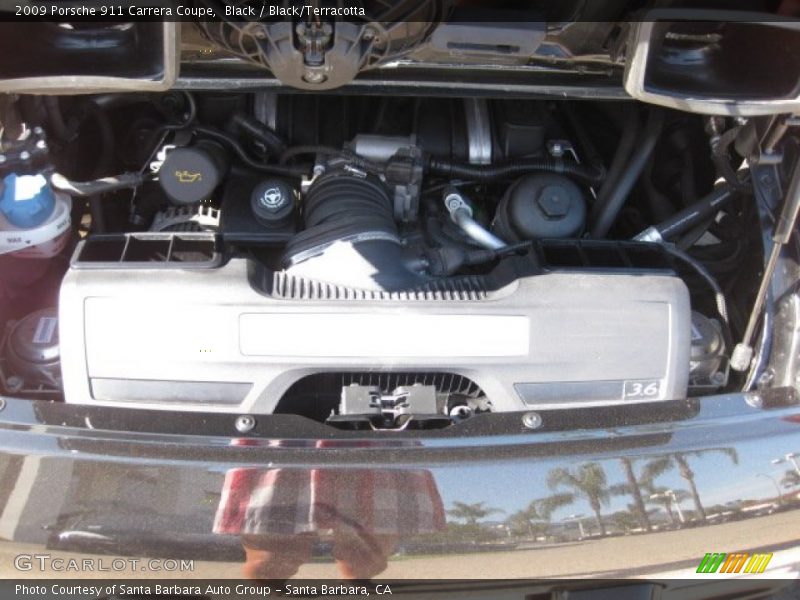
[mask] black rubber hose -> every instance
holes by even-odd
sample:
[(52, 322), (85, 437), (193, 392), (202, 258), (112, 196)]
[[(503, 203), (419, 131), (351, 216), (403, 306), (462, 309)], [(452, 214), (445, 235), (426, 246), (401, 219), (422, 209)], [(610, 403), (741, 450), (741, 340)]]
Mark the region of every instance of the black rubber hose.
[(136, 187), (142, 184), (146, 177), (140, 173), (124, 173), (120, 175), (90, 181), (80, 182), (71, 181), (59, 173), (53, 173), (50, 177), (50, 182), (54, 189), (76, 197), (88, 197), (123, 189)]
[(641, 141), (637, 144), (624, 172), (622, 173), (605, 201), (598, 200), (595, 220), (591, 230), (591, 238), (604, 238), (607, 234), (647, 163), (654, 149), (662, 129), (664, 118), (664, 112), (658, 109), (651, 109), (647, 123), (641, 137)]
[(713, 148), (712, 155), (712, 160), (720, 176), (734, 189), (738, 191), (745, 191), (749, 188), (744, 182), (740, 180), (735, 170), (731, 165), (731, 159), (729, 151), (730, 146), (736, 139), (742, 127), (734, 127), (720, 135)]
[(428, 165), (429, 173), (449, 179), (468, 179), (482, 183), (538, 172), (554, 173), (568, 175), (590, 185), (602, 182), (605, 176), (605, 169), (601, 166), (589, 166), (546, 159), (517, 161), (507, 163), (499, 165), (476, 165), (450, 162), (445, 160), (431, 158)]
[(283, 165), (290, 161), (293, 158), (304, 155), (313, 155), (318, 154), (330, 156), (339, 156), (343, 154), (343, 150), (332, 147), (320, 145), (302, 145), (300, 146), (294, 146), (287, 149), (280, 154), (279, 163)]
[(652, 173), (655, 161), (652, 155), (642, 175), (642, 187), (645, 193), (644, 197), (653, 222), (659, 222), (664, 221), (674, 214), (676, 210), (675, 206), (669, 198), (656, 187), (653, 181)]
[[(86, 119), (97, 125), (97, 131), (100, 141), (97, 161), (92, 176), (98, 178), (109, 174), (113, 165), (113, 160), (115, 148), (115, 137), (113, 127), (107, 114), (102, 108), (92, 101), (87, 101), (81, 104), (81, 109), (86, 113)], [(106, 220), (103, 207), (102, 199), (98, 193), (89, 197), (88, 201), (92, 222), (92, 233), (104, 233), (106, 229)]]
[(279, 164), (283, 165), (298, 156), (305, 155), (313, 155), (317, 154), (329, 157), (328, 162), (328, 167), (332, 167), (348, 165), (367, 171), (379, 176), (383, 176), (385, 172), (385, 166), (358, 155), (347, 149), (338, 149), (333, 147), (321, 145), (302, 145), (288, 148), (281, 155), (279, 159)]
[(59, 98), (56, 96), (44, 96), (44, 102), (48, 123), (48, 131), (56, 138), (62, 142), (67, 142), (72, 140), (75, 136), (77, 132), (75, 128), (68, 126), (63, 117), (63, 113), (61, 112)]
[(280, 155), (286, 149), (286, 144), (277, 133), (259, 121), (243, 113), (237, 113), (232, 116), (231, 121), (240, 131), (261, 142), (266, 149), (268, 154), (274, 156)]
[(183, 122), (176, 124), (170, 124), (164, 125), (160, 128), (161, 132), (166, 131), (174, 131), (186, 128), (195, 121), (197, 114), (197, 104), (192, 94), (184, 90), (183, 93), (187, 103), (187, 111)]
[(597, 195), (597, 200), (596, 207), (604, 205), (607, 199), (629, 159), (640, 130), (640, 120), (638, 112), (633, 106), (632, 109), (628, 114), (623, 126), (622, 135), (613, 158), (605, 180)]
[(88, 100), (80, 104), (81, 118), (81, 123), (80, 128), (84, 128), (87, 121), (96, 125), (96, 130), (99, 140), (95, 165), (91, 176), (97, 178), (108, 174), (113, 164), (114, 151), (116, 146), (113, 127), (109, 118), (105, 111), (92, 101)]
[(733, 348), (732, 334), (730, 328), (727, 301), (724, 292), (719, 284), (712, 274), (699, 262), (685, 252), (669, 244), (664, 244), (663, 247), (665, 251), (689, 266), (705, 281), (714, 294), (716, 308), (719, 316), (722, 321), (723, 331), (723, 337), (727, 348)]
[(662, 239), (671, 240), (695, 226), (714, 214), (723, 206), (728, 203), (734, 194), (730, 186), (725, 183), (717, 187), (710, 193), (695, 203), (676, 213), (655, 227)]
[(202, 126), (195, 126), (191, 129), (196, 132), (223, 142), (232, 148), (242, 162), (252, 169), (275, 175), (298, 178), (309, 173), (310, 167), (293, 167), (263, 163), (258, 162), (252, 159), (236, 139), (227, 134), (213, 128)]
[(565, 103), (564, 108), (565, 114), (578, 144), (587, 163), (600, 169), (605, 170), (604, 162), (600, 154), (597, 150), (580, 117), (573, 103)]

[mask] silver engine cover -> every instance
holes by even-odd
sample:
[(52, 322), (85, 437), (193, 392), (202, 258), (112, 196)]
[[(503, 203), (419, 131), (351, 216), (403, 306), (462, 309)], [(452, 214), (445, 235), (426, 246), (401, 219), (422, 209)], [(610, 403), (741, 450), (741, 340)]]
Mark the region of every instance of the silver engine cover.
[(290, 299), (258, 291), (251, 282), (252, 266), (244, 259), (233, 259), (223, 266), (193, 269), (177, 264), (73, 264), (62, 284), (59, 309), (64, 395), (68, 403), (176, 410), (266, 414), (273, 412), (284, 391), (303, 376), (326, 371), (447, 371), (468, 377), (480, 386), (497, 411), (618, 404), (679, 398), (686, 396), (690, 361), (690, 306), (687, 288), (679, 278), (665, 274), (557, 272), (521, 278), (504, 288), (484, 294), (402, 293), (379, 299), (369, 296), (329, 299), (301, 291)]

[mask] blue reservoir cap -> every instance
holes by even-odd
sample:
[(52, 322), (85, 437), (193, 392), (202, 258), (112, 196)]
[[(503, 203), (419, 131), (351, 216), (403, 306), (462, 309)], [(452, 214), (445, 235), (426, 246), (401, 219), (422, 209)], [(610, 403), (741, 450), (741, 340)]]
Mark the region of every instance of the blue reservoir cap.
[(0, 211), (13, 226), (24, 229), (34, 228), (44, 223), (52, 214), (55, 208), (55, 197), (45, 177), (41, 174), (33, 175), (17, 175), (12, 173), (3, 179), (2, 197), (0, 197)]

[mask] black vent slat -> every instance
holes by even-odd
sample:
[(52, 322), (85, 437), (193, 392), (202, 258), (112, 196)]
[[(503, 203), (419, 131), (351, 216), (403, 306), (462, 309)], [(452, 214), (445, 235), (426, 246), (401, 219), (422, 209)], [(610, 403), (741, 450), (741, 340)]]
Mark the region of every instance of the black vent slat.
[(366, 386), (377, 387), (388, 393), (399, 387), (407, 387), (415, 384), (430, 385), (434, 386), (439, 393), (448, 394), (456, 394), (476, 398), (484, 395), (481, 388), (469, 378), (450, 372), (385, 372), (366, 371), (362, 372), (347, 372), (318, 374), (309, 376), (299, 381), (306, 385), (313, 385), (315, 379), (328, 378), (332, 377), (337, 388), (345, 387), (353, 384)]
[(630, 241), (563, 239), (556, 240), (541, 240), (534, 244), (539, 264), (546, 270), (577, 269), (621, 270), (674, 270), (673, 262), (667, 253), (658, 244)]

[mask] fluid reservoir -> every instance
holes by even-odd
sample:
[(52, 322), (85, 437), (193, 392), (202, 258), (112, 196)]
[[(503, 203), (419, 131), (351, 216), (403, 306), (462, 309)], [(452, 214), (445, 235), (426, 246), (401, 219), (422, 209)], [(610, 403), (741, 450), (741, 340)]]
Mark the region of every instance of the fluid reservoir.
[(12, 173), (2, 178), (2, 190), (0, 194), (0, 279), (12, 285), (28, 285), (43, 275), (49, 266), (49, 260), (63, 250), (69, 241), (71, 200), (67, 195), (53, 191), (43, 174), (23, 175)]
[(32, 313), (12, 325), (6, 344), (5, 353), (8, 358), (9, 375), (14, 378), (12, 383), (29, 388), (41, 386), (49, 388), (60, 388), (61, 382), (60, 359), (57, 312), (55, 308), (49, 308)]
[(208, 140), (202, 140), (192, 146), (175, 148), (169, 151), (159, 171), (159, 181), (162, 188), (172, 203), (179, 206), (196, 204), (209, 199), (224, 177), (228, 168), (228, 160), (224, 148), (215, 142)]

